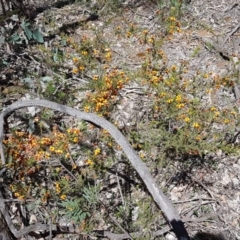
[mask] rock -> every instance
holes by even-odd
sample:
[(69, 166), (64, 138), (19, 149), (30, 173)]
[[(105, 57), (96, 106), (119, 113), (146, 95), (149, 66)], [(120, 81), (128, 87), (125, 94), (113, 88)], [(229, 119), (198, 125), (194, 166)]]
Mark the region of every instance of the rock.
[(231, 182), (228, 172), (227, 168), (223, 174), (222, 179), (220, 182), (225, 186), (227, 185)]
[(176, 240), (177, 239), (173, 233), (168, 233), (165, 237), (166, 240)]
[(232, 180), (233, 188), (238, 189), (240, 186), (240, 182), (237, 178), (233, 178)]

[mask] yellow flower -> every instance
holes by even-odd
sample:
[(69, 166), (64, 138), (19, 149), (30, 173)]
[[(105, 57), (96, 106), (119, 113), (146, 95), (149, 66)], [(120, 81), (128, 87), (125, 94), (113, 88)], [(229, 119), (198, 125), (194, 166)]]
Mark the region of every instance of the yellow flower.
[(87, 165), (93, 165), (93, 161), (91, 159), (87, 159), (86, 162)]
[(154, 36), (150, 36), (152, 37), (149, 37), (148, 42), (149, 43), (154, 43), (155, 40)]
[(181, 102), (182, 100), (182, 96), (178, 94), (176, 97), (176, 102)]
[(176, 71), (177, 70), (177, 66), (175, 65), (174, 64), (171, 68), (172, 71)]
[(70, 153), (67, 153), (65, 156), (65, 158), (70, 158)]
[(181, 95), (177, 95), (176, 98), (176, 102), (178, 102), (178, 103), (182, 101), (182, 96)]
[(129, 31), (128, 33), (127, 31), (127, 36), (128, 38), (131, 37), (132, 33)]
[(171, 87), (169, 86), (172, 86), (172, 84), (170, 80), (165, 80), (164, 84), (165, 83), (167, 86)]
[(160, 95), (160, 97), (165, 97), (166, 95), (166, 93), (165, 92), (161, 92)]
[(210, 110), (212, 111), (216, 111), (217, 110), (216, 107), (211, 107)]
[(169, 104), (173, 102), (173, 99), (169, 99), (168, 98), (167, 103), (169, 103)]
[(40, 142), (41, 144), (46, 145), (44, 144), (48, 145), (51, 144), (51, 139), (49, 138), (42, 138)]
[(89, 52), (85, 51), (80, 52), (83, 54), (81, 55), (87, 56), (89, 54), (87, 53)]
[(99, 155), (100, 151), (101, 152), (100, 148), (98, 148), (94, 150), (94, 154), (95, 156)]
[(98, 75), (94, 75), (93, 78), (93, 80), (96, 80), (94, 81), (98, 80)]
[(17, 192), (15, 192), (14, 195), (15, 197), (19, 197), (21, 195)]
[(20, 136), (19, 137), (26, 135), (25, 134), (24, 132), (16, 131), (15, 132), (16, 136)]
[(203, 78), (208, 78), (209, 76), (206, 72), (203, 76)]
[(65, 200), (67, 196), (64, 194), (60, 196), (61, 201), (62, 200)]
[(82, 71), (86, 70), (85, 69), (85, 67), (83, 66), (79, 66), (79, 70)]
[(78, 137), (74, 137), (73, 140), (74, 143), (76, 143), (80, 140), (79, 139)]
[(76, 169), (77, 167), (76, 163), (75, 165), (74, 163), (72, 166), (72, 169)]
[(200, 141), (201, 140), (201, 136), (199, 134), (196, 138), (197, 141)]
[(158, 75), (158, 71), (154, 70), (151, 72), (152, 76), (157, 76)]
[(225, 119), (224, 122), (226, 124), (230, 123), (230, 120), (229, 119)]
[(195, 122), (194, 124), (193, 122), (193, 127), (197, 129), (201, 128), (200, 127), (200, 125), (199, 124)]
[(111, 52), (108, 52), (105, 56), (106, 59), (109, 60), (110, 60), (112, 56)]
[(159, 78), (157, 76), (153, 76), (151, 79), (152, 82), (156, 84), (157, 83), (159, 82)]
[(50, 146), (49, 150), (52, 152), (56, 151), (54, 150), (56, 149), (52, 146)]
[(78, 128), (74, 128), (73, 131), (74, 134), (80, 134), (80, 130)]
[(78, 58), (74, 57), (72, 58), (74, 59), (72, 59), (74, 63), (77, 63), (78, 62)]
[(178, 109), (180, 109), (184, 108), (184, 104), (182, 103), (180, 103), (176, 105)]
[(85, 112), (89, 112), (90, 108), (90, 106), (85, 106), (84, 109)]
[(99, 55), (99, 51), (97, 49), (93, 49), (93, 53), (96, 57), (97, 56)]
[(172, 21), (176, 21), (176, 18), (174, 17), (170, 17), (169, 20)]
[(58, 149), (54, 152), (57, 154), (62, 154), (63, 152), (63, 150), (62, 149)]
[(59, 183), (55, 183), (55, 188), (57, 193), (60, 193), (61, 191), (61, 187), (60, 189)]
[(144, 159), (146, 155), (144, 154), (146, 153), (142, 152), (140, 154), (140, 158), (143, 159)]
[(212, 91), (212, 89), (206, 89), (206, 91), (209, 95)]
[(189, 116), (188, 118), (187, 116), (184, 120), (185, 122), (189, 122), (190, 120)]
[(78, 69), (76, 68), (75, 67), (72, 71), (73, 74), (77, 74), (78, 73)]

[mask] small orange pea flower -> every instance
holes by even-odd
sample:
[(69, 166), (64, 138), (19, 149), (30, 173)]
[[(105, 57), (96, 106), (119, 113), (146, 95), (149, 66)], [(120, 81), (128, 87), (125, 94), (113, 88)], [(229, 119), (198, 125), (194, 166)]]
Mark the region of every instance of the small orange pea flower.
[(100, 151), (101, 152), (100, 148), (98, 148), (94, 150), (94, 154), (95, 156), (99, 155)]
[(64, 194), (60, 196), (61, 201), (62, 200), (65, 200), (67, 196)]
[(78, 73), (78, 69), (77, 68), (73, 68), (72, 73), (77, 74)]

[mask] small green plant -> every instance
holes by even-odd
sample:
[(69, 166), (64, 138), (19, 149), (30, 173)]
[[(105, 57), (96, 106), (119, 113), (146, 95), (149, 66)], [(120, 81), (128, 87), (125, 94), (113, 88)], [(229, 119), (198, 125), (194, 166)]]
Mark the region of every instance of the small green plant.
[(181, 14), (182, 0), (170, 0), (171, 6), (171, 14), (173, 14), (177, 16), (178, 17), (180, 17)]
[(5, 43), (9, 43), (13, 46), (16, 45), (29, 44), (29, 41), (35, 41), (39, 43), (43, 43), (44, 41), (42, 33), (40, 31), (39, 27), (35, 27), (32, 25), (27, 21), (19, 19), (18, 15), (14, 15), (9, 18), (10, 21), (6, 21), (5, 25), (1, 27), (1, 31), (0, 46), (4, 44)]
[(84, 187), (83, 192), (83, 196), (89, 204), (96, 204), (100, 201), (98, 201), (100, 189), (100, 185), (96, 185), (92, 186), (89, 184), (88, 183), (88, 187)]
[(64, 208), (64, 216), (75, 223), (80, 223), (86, 220), (86, 218), (90, 217), (90, 213), (89, 212), (84, 210), (83, 207), (83, 203), (79, 200), (76, 199), (72, 200), (67, 200), (63, 201), (57, 205)]

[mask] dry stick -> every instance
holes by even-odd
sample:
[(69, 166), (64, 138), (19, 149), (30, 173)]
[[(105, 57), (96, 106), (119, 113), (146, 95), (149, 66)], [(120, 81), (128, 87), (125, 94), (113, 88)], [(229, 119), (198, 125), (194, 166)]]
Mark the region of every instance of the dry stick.
[(126, 234), (127, 234), (128, 237), (132, 240), (134, 240), (128, 232), (119, 224), (117, 220), (115, 220), (115, 218), (111, 215), (113, 214), (109, 214), (109, 216), (116, 225)]
[(156, 203), (163, 212), (176, 235), (179, 240), (190, 240), (189, 236), (178, 213), (171, 203), (158, 186), (151, 175), (145, 163), (140, 159), (127, 140), (117, 128), (107, 120), (92, 113), (85, 113), (70, 107), (49, 101), (45, 100), (28, 100), (24, 101), (18, 101), (10, 105), (4, 110), (2, 112), (0, 116), (0, 148), (2, 164), (5, 165), (5, 159), (3, 147), (4, 131), (4, 119), (6, 119), (9, 114), (18, 109), (21, 108), (33, 106), (39, 106), (52, 109), (72, 116), (77, 118), (91, 123), (108, 131), (118, 144), (119, 144), (133, 166), (138, 173)]
[(232, 35), (237, 31), (238, 31), (238, 30), (240, 27), (240, 23), (238, 23), (238, 24), (227, 36), (224, 40), (222, 44), (222, 49), (227, 41), (231, 36)]
[(124, 210), (126, 211), (126, 206), (122, 192), (120, 183), (118, 173), (118, 169), (116, 173), (117, 182), (120, 194), (123, 206), (124, 206)]
[(4, 17), (6, 17), (6, 11), (3, 0), (0, 0), (3, 13)]
[[(125, 234), (119, 234), (113, 233), (109, 231), (102, 230), (98, 231), (96, 230), (94, 235), (93, 236), (101, 237), (106, 237), (111, 240), (120, 240), (129, 239), (129, 235), (124, 233)], [(167, 226), (162, 229), (151, 233), (151, 236), (154, 237), (161, 236), (166, 233), (171, 229), (169, 228), (171, 227)], [(135, 238), (141, 238), (145, 237), (146, 240), (148, 235), (148, 233), (139, 231), (140, 232), (132, 232), (131, 235)]]
[(68, 173), (74, 180), (78, 180), (77, 179), (67, 168), (68, 167), (63, 166), (65, 165), (63, 164), (62, 163), (60, 160), (58, 161), (59, 163)]

